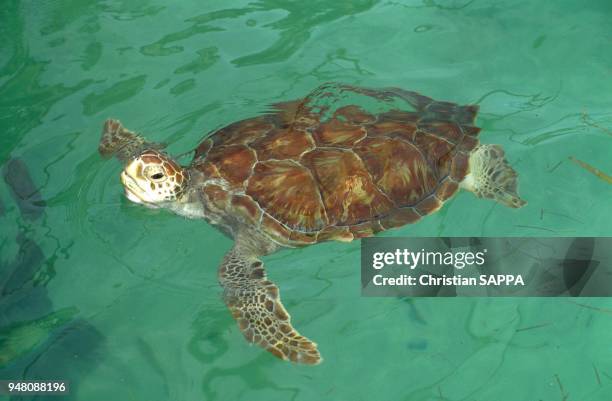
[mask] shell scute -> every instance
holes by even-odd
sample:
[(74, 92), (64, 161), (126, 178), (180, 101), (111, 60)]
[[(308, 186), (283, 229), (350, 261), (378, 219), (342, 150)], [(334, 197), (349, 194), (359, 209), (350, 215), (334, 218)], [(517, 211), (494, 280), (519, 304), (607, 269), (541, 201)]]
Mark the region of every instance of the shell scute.
[(318, 145), (325, 146), (352, 147), (357, 142), (364, 138), (367, 134), (363, 127), (334, 119), (328, 122), (322, 124), (314, 131), (313, 135)]
[(360, 238), (369, 237), (374, 235), (379, 232), (385, 230), (378, 220), (374, 220), (372, 221), (366, 222), (350, 226), (349, 230), (353, 234), (354, 238)]
[(317, 232), (307, 232), (295, 231), (295, 230), (291, 232), (289, 239), (292, 241), (297, 242), (303, 244), (311, 244), (316, 242), (317, 240)]
[(385, 228), (391, 228), (398, 227), (418, 221), (422, 216), (411, 207), (406, 207), (393, 210), (389, 215), (384, 218), (380, 220), (380, 224)]
[(256, 156), (254, 151), (245, 145), (231, 145), (225, 146), (213, 147), (199, 168), (204, 172), (210, 174), (214, 177), (219, 177), (225, 179), (230, 185), (235, 187), (242, 186), (251, 173), (256, 160)]
[(213, 141), (215, 145), (243, 145), (248, 144), (263, 136), (275, 126), (262, 117), (255, 118), (244, 120), (231, 124), (219, 130), (209, 138)]
[(272, 111), (263, 118), (277, 128), (288, 128), (302, 130), (318, 123), (317, 115), (312, 113), (312, 112), (303, 99), (272, 104)]
[(281, 243), (288, 243), (292, 231), (273, 218), (269, 214), (264, 214), (261, 223), (261, 227), (275, 240)]
[(207, 185), (202, 189), (205, 195), (214, 206), (221, 210), (225, 210), (229, 203), (229, 199), (230, 195), (225, 189), (218, 185)]
[(285, 129), (273, 129), (264, 136), (258, 139), (251, 144), (251, 148), (256, 149), (258, 160), (262, 161), (272, 159), (292, 159), (297, 160), (301, 154), (315, 147), (313, 141), (308, 133), (304, 131)]
[(253, 224), (258, 224), (262, 216), (262, 212), (257, 204), (250, 196), (244, 195), (234, 195), (231, 199), (231, 205), (235, 212), (243, 216), (249, 220)]
[(453, 103), (445, 102), (440, 102), (436, 101), (427, 105), (426, 109), (431, 119), (438, 121), (445, 120), (452, 121), (457, 113), (457, 105)]
[(337, 119), (344, 120), (352, 124), (361, 124), (374, 122), (377, 118), (375, 116), (365, 111), (361, 108), (357, 106), (351, 105), (338, 108), (334, 114), (333, 119)]
[(323, 241), (334, 240), (344, 242), (349, 242), (354, 239), (354, 235), (350, 232), (349, 227), (345, 226), (329, 226), (320, 231), (317, 236), (317, 241)]
[(395, 205), (373, 184), (371, 176), (362, 162), (355, 153), (349, 151), (322, 149), (317, 149), (304, 155), (303, 162), (314, 174), (320, 189), (329, 221), (333, 225), (352, 225), (375, 218), (380, 215), (385, 215)]
[(287, 160), (271, 160), (257, 163), (254, 169), (253, 175), (249, 178), (246, 192), (268, 213), (292, 228), (305, 231), (313, 231), (323, 229), (328, 223), (325, 209), (316, 184), (310, 172), (303, 166), (295, 162)]
[(452, 178), (448, 177), (442, 181), (438, 187), (435, 192), (435, 196), (442, 201), (444, 201), (448, 199), (454, 195), (458, 189), (459, 185), (456, 181), (452, 180)]
[(473, 126), (465, 125), (463, 127), (462, 125), (463, 132), (467, 135), (474, 137), (478, 136), (478, 135), (481, 130), (481, 128)]
[(374, 179), (377, 186), (398, 206), (412, 205), (432, 191), (437, 183), (437, 179), (419, 148), (413, 144), (399, 139), (387, 138), (368, 139), (354, 150), (364, 162)]
[(199, 159), (197, 158), (202, 158), (206, 156), (211, 148), (214, 146), (214, 142), (212, 139), (208, 138), (208, 139), (203, 140), (196, 149), (194, 158)]
[(457, 146), (440, 137), (422, 132), (418, 132), (414, 142), (428, 161), (431, 166), (436, 169), (439, 178), (447, 175), (450, 171), (452, 160), (457, 150)]
[(460, 182), (466, 175), (469, 168), (469, 155), (463, 152), (458, 152), (454, 157), (452, 161), (452, 167), (451, 165), (450, 175), (455, 181)]
[(479, 142), (477, 138), (471, 136), (465, 135), (462, 139), (461, 143), (459, 145), (458, 150), (469, 153), (470, 152), (479, 144)]
[(442, 206), (442, 202), (434, 195), (432, 195), (422, 200), (415, 206), (415, 210), (422, 216), (432, 213), (436, 211)]
[(463, 133), (461, 129), (455, 122), (449, 121), (421, 121), (418, 125), (419, 130), (424, 132), (428, 134), (443, 138), (456, 145), (463, 137)]
[(414, 140), (414, 135), (417, 129), (416, 124), (410, 123), (403, 123), (395, 121), (386, 121), (375, 124), (367, 126), (367, 131), (368, 137), (377, 137), (386, 136), (399, 135), (406, 139), (410, 141)]

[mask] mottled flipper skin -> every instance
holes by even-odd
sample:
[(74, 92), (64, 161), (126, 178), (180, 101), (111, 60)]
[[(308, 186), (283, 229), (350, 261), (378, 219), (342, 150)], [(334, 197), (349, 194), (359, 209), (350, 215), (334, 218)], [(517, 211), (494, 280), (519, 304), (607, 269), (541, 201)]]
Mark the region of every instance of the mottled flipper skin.
[(148, 142), (141, 136), (125, 128), (118, 120), (109, 119), (105, 122), (98, 150), (103, 157), (108, 158), (115, 156), (121, 161), (125, 161), (145, 149), (162, 149), (164, 145)]
[(472, 152), (470, 158), (470, 173), (462, 183), (462, 186), (472, 192), (478, 197), (492, 199), (511, 208), (520, 208), (527, 204), (526, 200), (521, 199), (518, 193), (518, 175), (505, 158), (505, 151), (498, 145), (488, 145), (481, 145)]
[(224, 299), (239, 327), (248, 342), (257, 344), (281, 359), (307, 364), (318, 364), (321, 360), (316, 344), (299, 334), (291, 325), (290, 316), (281, 302), (278, 288), (274, 283), (267, 279), (263, 263), (248, 249), (238, 242), (233, 249), (227, 253), (218, 272), (219, 281), (224, 290)]

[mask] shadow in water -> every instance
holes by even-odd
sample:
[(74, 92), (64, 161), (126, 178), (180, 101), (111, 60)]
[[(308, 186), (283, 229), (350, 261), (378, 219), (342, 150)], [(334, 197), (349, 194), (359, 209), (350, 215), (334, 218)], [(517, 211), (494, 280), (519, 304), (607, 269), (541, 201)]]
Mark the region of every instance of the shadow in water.
[[(71, 382), (71, 394), (68, 399), (76, 398), (78, 385), (97, 363), (105, 339), (95, 327), (79, 316), (79, 309), (73, 306), (55, 310), (45, 285), (55, 276), (54, 257), (47, 258), (41, 246), (30, 237), (35, 229), (34, 225), (44, 218), (46, 204), (34, 182), (25, 162), (19, 159), (11, 159), (2, 168), (4, 179), (17, 206), (22, 221), (29, 224), (21, 223), (15, 240), (19, 249), (13, 260), (0, 264), (0, 379), (40, 380), (67, 380)], [(10, 397), (15, 400), (44, 399), (48, 397), (32, 396)], [(6, 214), (2, 213), (3, 218), (7, 218)]]
[(2, 170), (4, 180), (11, 189), (11, 193), (19, 208), (22, 217), (27, 220), (33, 221), (38, 219), (42, 216), (46, 203), (42, 198), (40, 192), (33, 182), (26, 165), (21, 159), (13, 158), (6, 163)]

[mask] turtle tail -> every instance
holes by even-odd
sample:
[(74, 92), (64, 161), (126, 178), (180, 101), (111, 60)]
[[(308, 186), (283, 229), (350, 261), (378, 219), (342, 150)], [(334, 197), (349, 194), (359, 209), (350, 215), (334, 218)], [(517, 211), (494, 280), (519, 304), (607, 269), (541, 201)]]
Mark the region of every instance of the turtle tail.
[(118, 120), (109, 119), (105, 122), (98, 149), (100, 154), (105, 158), (109, 158), (114, 155), (119, 159), (124, 161), (147, 149), (155, 150), (164, 148), (164, 145), (148, 142), (141, 136), (125, 128)]

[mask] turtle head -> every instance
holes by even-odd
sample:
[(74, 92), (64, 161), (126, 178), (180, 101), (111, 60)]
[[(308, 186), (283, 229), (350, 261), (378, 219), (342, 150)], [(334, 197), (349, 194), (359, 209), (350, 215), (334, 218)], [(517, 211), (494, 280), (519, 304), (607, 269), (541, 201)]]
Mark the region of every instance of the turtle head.
[(117, 120), (110, 119), (105, 122), (98, 149), (101, 155), (106, 158), (114, 156), (124, 163), (124, 168), (120, 175), (127, 199), (151, 208), (167, 206), (180, 199), (186, 191), (188, 174), (186, 170), (181, 167), (173, 160), (161, 151), (165, 145), (148, 141), (140, 135), (127, 129)]
[(126, 162), (125, 168), (121, 173), (121, 181), (125, 190), (126, 197), (133, 202), (152, 208), (157, 208), (180, 199), (186, 191), (188, 172), (162, 152), (156, 150), (148, 149), (136, 155)]

